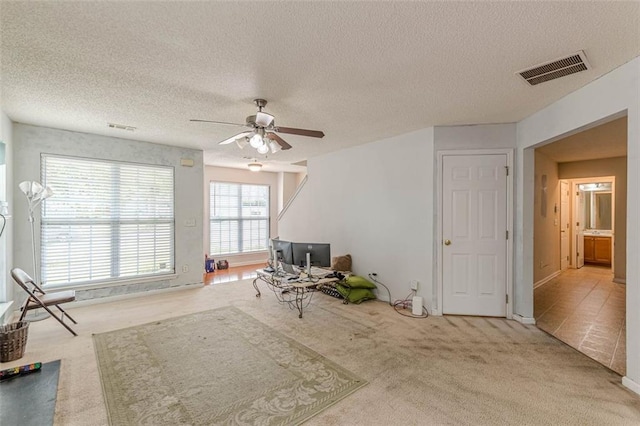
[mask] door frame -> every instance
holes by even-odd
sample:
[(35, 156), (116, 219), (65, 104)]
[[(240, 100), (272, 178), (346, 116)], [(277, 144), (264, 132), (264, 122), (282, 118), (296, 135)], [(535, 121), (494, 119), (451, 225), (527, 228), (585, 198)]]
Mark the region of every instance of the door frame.
[[(560, 246), (560, 271), (562, 272), (571, 268), (572, 262), (572, 236), (573, 234), (571, 230), (572, 226), (572, 222), (576, 222), (572, 220), (573, 214), (572, 202), (571, 198), (573, 197), (575, 202), (575, 198), (572, 191), (573, 187), (570, 180), (566, 179), (560, 179), (558, 183), (560, 196), (559, 220), (558, 224), (560, 232), (559, 238)], [(568, 244), (566, 256), (566, 267), (562, 268), (563, 262), (562, 231), (565, 224), (561, 218), (566, 214), (567, 216), (567, 228), (565, 231)], [(563, 184), (565, 184), (567, 193), (564, 195), (562, 188)], [(563, 198), (566, 203), (566, 208), (563, 208)]]
[(433, 287), (435, 306), (432, 306), (432, 314), (441, 316), (443, 311), (442, 307), (443, 301), (443, 223), (443, 186), (444, 182), (443, 175), (443, 162), (445, 156), (502, 155), (506, 155), (506, 161), (508, 169), (506, 195), (506, 207), (507, 229), (509, 236), (507, 240), (506, 263), (506, 293), (508, 300), (506, 308), (506, 319), (513, 319), (513, 242), (514, 238), (513, 225), (514, 198), (513, 194), (514, 174), (513, 160), (514, 149), (475, 149), (473, 150), (437, 150), (436, 179), (436, 228), (435, 233), (436, 237), (434, 241), (436, 257), (436, 283)]
[[(616, 210), (615, 206), (616, 198), (616, 181), (615, 176), (593, 176), (595, 177), (579, 178), (567, 178), (571, 185), (571, 215), (572, 225), (575, 225), (577, 215), (576, 210), (575, 193), (579, 184), (588, 183), (592, 183), (596, 181), (605, 183), (606, 182), (611, 182), (612, 186), (612, 214), (611, 253), (611, 273), (615, 275), (615, 256), (614, 251), (616, 238), (615, 237), (616, 231), (615, 216)], [(576, 244), (571, 244), (570, 250), (572, 262), (576, 257), (577, 249)], [(571, 238), (573, 242), (577, 236), (575, 226), (571, 226), (572, 232)], [(577, 268), (573, 261), (572, 263), (571, 268)]]

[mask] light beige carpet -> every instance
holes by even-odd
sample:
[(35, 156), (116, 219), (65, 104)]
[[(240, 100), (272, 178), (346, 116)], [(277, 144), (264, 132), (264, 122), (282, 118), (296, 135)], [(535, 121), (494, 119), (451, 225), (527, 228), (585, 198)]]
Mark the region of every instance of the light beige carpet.
[(101, 379), (110, 423), (114, 425), (144, 424), (173, 425), (245, 424), (249, 425), (298, 424), (314, 415), (363, 386), (367, 383), (338, 365), (233, 307), (226, 307), (94, 335), (94, 340)]
[(92, 335), (231, 305), (280, 333), (293, 339), (368, 381), (367, 385), (310, 418), (304, 426), (471, 425), (588, 425), (640, 425), (640, 397), (622, 386), (620, 376), (533, 326), (505, 319), (449, 316), (414, 319), (399, 315), (386, 303), (378, 301), (344, 305), (342, 301), (322, 294), (315, 294), (300, 320), (296, 311), (278, 303), (274, 294), (266, 291), (257, 299), (251, 280), (236, 282), (73, 308), (70, 314), (79, 321), (75, 338), (52, 319), (32, 323), (29, 330), (29, 340), (24, 357), (1, 368), (7, 368), (32, 362), (62, 359), (55, 419), (55, 426), (101, 426), (109, 424), (107, 417)]

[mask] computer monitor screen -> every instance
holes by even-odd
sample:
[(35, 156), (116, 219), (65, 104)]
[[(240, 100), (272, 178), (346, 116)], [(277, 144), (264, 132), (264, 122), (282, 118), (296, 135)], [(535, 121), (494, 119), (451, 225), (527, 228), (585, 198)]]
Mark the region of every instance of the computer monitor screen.
[(277, 239), (272, 239), (272, 246), (276, 256), (277, 260), (284, 263), (292, 265), (294, 263), (293, 259), (292, 244), (291, 242)]
[(331, 263), (330, 244), (326, 243), (300, 243), (294, 242), (292, 245), (294, 265), (306, 267), (306, 254), (310, 253), (311, 266), (330, 267)]

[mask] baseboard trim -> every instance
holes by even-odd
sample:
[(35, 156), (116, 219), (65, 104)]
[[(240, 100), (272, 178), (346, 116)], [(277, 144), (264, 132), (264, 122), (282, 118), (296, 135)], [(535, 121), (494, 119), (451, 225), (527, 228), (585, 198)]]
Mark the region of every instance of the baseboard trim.
[(131, 293), (112, 296), (76, 301), (65, 304), (65, 307), (73, 308), (86, 306), (103, 303), (107, 303), (115, 301), (148, 296), (158, 294), (200, 288), (204, 286), (202, 282), (173, 287)]
[(563, 271), (559, 270), (541, 280), (534, 284), (534, 289), (535, 289), (547, 283), (561, 274), (561, 272)]
[(614, 277), (613, 282), (626, 285), (626, 279), (624, 278), (615, 278)]
[(635, 393), (640, 395), (640, 384), (639, 384), (625, 376), (626, 377), (622, 377), (622, 384), (629, 389)]
[(512, 319), (520, 323), (528, 325), (533, 325), (537, 324), (535, 318), (529, 317), (524, 317), (520, 315), (516, 314), (513, 314)]

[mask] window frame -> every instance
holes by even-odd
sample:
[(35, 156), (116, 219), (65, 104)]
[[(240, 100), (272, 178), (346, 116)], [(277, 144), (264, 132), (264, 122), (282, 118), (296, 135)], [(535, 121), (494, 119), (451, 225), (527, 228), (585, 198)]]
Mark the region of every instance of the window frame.
[[(268, 251), (271, 234), (271, 185), (266, 183), (256, 183), (238, 182), (215, 180), (210, 180), (209, 183), (209, 242), (208, 248), (210, 257), (248, 255), (258, 253), (262, 253)], [(215, 219), (213, 216), (213, 187), (217, 184), (236, 185), (238, 188), (238, 197), (239, 201), (236, 207), (237, 211), (242, 212), (242, 198), (241, 196), (243, 187), (257, 187), (266, 188), (267, 191), (265, 199), (267, 203), (266, 210), (266, 217), (255, 218), (247, 217), (242, 217), (241, 213), (236, 216), (225, 217), (222, 219)], [(233, 251), (218, 253), (214, 253), (213, 248), (213, 226), (214, 222), (230, 222), (235, 221), (238, 223), (237, 243), (240, 251)], [(242, 221), (261, 220), (266, 222), (266, 237), (264, 242), (264, 246), (256, 250), (252, 250), (242, 251), (243, 240), (242, 235), (243, 230)]]
[[(169, 224), (171, 230), (167, 235), (170, 247), (169, 252), (169, 260), (170, 264), (168, 269), (150, 273), (133, 274), (114, 276), (114, 270), (121, 263), (122, 257), (121, 251), (122, 247), (110, 245), (111, 260), (109, 264), (110, 276), (106, 278), (61, 282), (48, 283), (44, 280), (45, 270), (44, 266), (45, 262), (45, 225), (65, 224), (59, 219), (53, 219), (45, 217), (47, 201), (52, 202), (56, 200), (46, 199), (42, 202), (39, 215), (40, 221), (40, 246), (39, 255), (41, 276), (44, 288), (53, 288), (57, 289), (70, 288), (74, 289), (83, 288), (97, 288), (170, 279), (177, 277), (176, 270), (176, 175), (174, 166), (89, 157), (76, 156), (61, 154), (41, 153), (40, 175), (42, 184), (47, 186), (46, 165), (46, 158), (69, 159), (105, 165), (115, 165), (127, 167), (136, 167), (170, 171), (171, 187), (170, 185), (171, 214), (170, 218), (157, 219), (123, 219), (120, 215), (110, 219), (71, 220), (67, 222), (69, 226), (91, 224), (109, 224), (111, 240), (120, 238), (115, 235), (123, 225), (137, 224), (142, 225), (151, 223), (158, 224)], [(114, 192), (111, 196), (116, 198), (118, 194)], [(136, 235), (139, 242), (140, 230)], [(53, 197), (55, 197), (55, 188)]]

